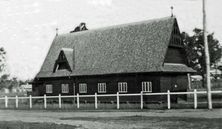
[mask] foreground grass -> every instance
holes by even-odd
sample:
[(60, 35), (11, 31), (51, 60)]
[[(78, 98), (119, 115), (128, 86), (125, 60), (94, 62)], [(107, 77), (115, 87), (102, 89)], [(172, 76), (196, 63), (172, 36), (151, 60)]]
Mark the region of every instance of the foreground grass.
[[(53, 129), (76, 129), (74, 128), (83, 129), (178, 129), (191, 129), (197, 128), (206, 129), (222, 129), (222, 109), (216, 109), (214, 110), (143, 110), (143, 112), (140, 110), (134, 110), (106, 111), (96, 110), (88, 111), (90, 110), (85, 111), (65, 112), (61, 111), (57, 112), (45, 110), (41, 110), (37, 111), (33, 110), (28, 111), (20, 110), (0, 110), (0, 120), (8, 122), (0, 122), (0, 129)], [(66, 125), (60, 125), (64, 123)], [(67, 126), (71, 124), (73, 126)], [(32, 123), (25, 123), (30, 122)]]
[(61, 120), (74, 120), (72, 121), (78, 120), (85, 121), (100, 122), (108, 124), (110, 124), (114, 127), (112, 128), (116, 128), (117, 125), (121, 125), (119, 127), (126, 129), (127, 128), (131, 128), (150, 129), (158, 128), (163, 129), (195, 129), (199, 128), (204, 129), (221, 129), (222, 127), (222, 118), (193, 118), (173, 117), (158, 117), (138, 116), (125, 116), (123, 117), (96, 117), (98, 118), (90, 117), (81, 117), (65, 118), (61, 118)]
[(29, 123), (18, 121), (9, 121), (11, 122), (5, 121), (0, 121), (0, 129), (76, 129), (77, 127), (78, 126), (74, 126), (62, 124), (46, 123)]

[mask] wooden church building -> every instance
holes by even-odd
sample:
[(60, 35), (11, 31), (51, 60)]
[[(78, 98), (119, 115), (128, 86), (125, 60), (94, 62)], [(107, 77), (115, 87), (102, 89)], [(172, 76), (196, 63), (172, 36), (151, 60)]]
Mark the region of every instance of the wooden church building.
[(156, 19), (145, 21), (114, 26), (97, 29), (59, 35), (55, 36), (51, 46), (45, 59), (40, 71), (36, 76), (33, 82), (33, 91), (35, 95), (56, 95), (60, 94), (64, 95), (83, 94), (116, 94), (118, 91), (120, 94), (128, 93), (153, 92), (180, 91), (186, 91), (188, 86), (188, 79), (187, 74), (195, 71), (187, 66), (187, 61), (177, 21), (176, 17), (166, 17), (164, 18)]

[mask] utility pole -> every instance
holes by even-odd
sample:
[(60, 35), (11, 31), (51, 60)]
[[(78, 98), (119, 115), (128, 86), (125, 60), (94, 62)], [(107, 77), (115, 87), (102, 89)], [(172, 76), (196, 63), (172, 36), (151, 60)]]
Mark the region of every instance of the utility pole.
[(203, 3), (203, 8), (202, 6), (203, 10), (203, 32), (204, 38), (203, 36), (204, 40), (205, 52), (206, 68), (206, 77), (207, 81), (206, 79), (207, 85), (207, 95), (208, 105), (208, 109), (212, 109), (212, 103), (211, 88), (210, 72), (210, 65), (209, 50), (208, 45), (207, 34), (207, 30), (206, 15), (206, 9), (205, 4), (206, 6), (206, 0), (203, 0), (202, 5)]

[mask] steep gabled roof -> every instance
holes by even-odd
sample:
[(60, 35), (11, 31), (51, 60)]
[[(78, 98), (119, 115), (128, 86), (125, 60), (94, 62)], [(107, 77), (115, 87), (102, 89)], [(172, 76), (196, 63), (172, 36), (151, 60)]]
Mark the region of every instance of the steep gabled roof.
[(171, 17), (164, 18), (151, 20), (121, 25), (86, 31), (66, 34), (62, 35), (56, 36), (53, 42), (45, 60), (37, 77), (48, 77), (53, 76), (52, 73), (54, 63), (61, 48), (68, 48), (73, 49), (73, 58), (69, 58), (73, 60), (73, 71), (68, 75), (92, 75), (105, 74), (133, 72), (156, 72), (163, 71), (163, 67), (164, 59), (169, 43), (173, 25), (177, 18)]

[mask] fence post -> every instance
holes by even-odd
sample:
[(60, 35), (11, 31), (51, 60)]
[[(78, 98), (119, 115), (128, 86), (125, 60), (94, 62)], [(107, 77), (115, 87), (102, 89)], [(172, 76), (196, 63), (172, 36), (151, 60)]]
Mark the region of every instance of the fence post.
[(29, 104), (31, 110), (32, 107), (32, 96), (30, 94), (29, 99)]
[(61, 94), (59, 94), (59, 108), (61, 108)]
[(141, 109), (143, 109), (143, 91), (141, 91)]
[(47, 103), (46, 94), (44, 94), (44, 106), (45, 110), (47, 107)]
[(16, 108), (18, 108), (18, 96), (16, 94), (15, 100)]
[(119, 109), (119, 92), (117, 92), (117, 109)]
[(77, 107), (79, 110), (80, 105), (79, 107), (79, 93), (77, 93)]
[(194, 109), (197, 109), (197, 92), (195, 88), (194, 91)]
[(97, 93), (95, 93), (95, 109), (99, 108), (98, 107), (97, 102)]
[(73, 98), (73, 102), (74, 100), (73, 104), (75, 105), (76, 104), (75, 99), (76, 101), (75, 95), (74, 93)]
[(171, 107), (170, 96), (170, 91), (168, 89), (167, 94), (167, 99), (168, 109), (172, 108)]
[(9, 97), (5, 96), (5, 108), (8, 108), (8, 98)]

